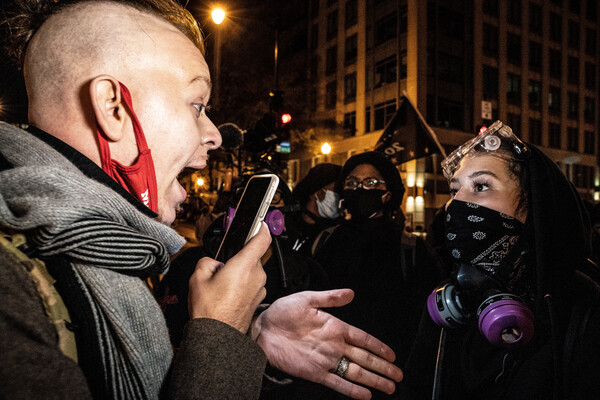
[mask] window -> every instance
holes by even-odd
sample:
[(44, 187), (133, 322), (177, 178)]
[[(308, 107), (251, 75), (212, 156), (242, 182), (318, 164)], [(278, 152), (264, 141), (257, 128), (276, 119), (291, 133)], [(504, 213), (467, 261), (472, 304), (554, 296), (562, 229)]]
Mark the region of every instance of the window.
[(560, 125), (555, 123), (550, 123), (549, 126), (549, 147), (560, 149), (561, 147), (561, 142)]
[(541, 134), (542, 136), (541, 121), (538, 119), (529, 118), (529, 142), (536, 145), (541, 145), (542, 139)]
[(567, 150), (572, 151), (578, 152), (579, 145), (579, 141), (578, 132), (577, 128), (568, 127), (567, 130)]
[(392, 117), (396, 110), (395, 99), (387, 102), (383, 103), (376, 104), (374, 109), (375, 113), (375, 118), (374, 120), (375, 124), (374, 129), (376, 130), (383, 129)]
[(338, 12), (339, 11), (335, 10), (328, 14), (327, 19), (327, 37), (326, 35), (327, 40), (329, 40), (337, 36), (338, 28)]
[(337, 81), (332, 81), (326, 85), (326, 108), (329, 109), (333, 109), (336, 107), (337, 99)]
[(396, 60), (396, 56), (392, 56), (387, 58), (376, 63), (375, 68), (374, 87), (377, 88), (390, 83), (396, 82), (396, 69), (397, 65)]
[(356, 132), (356, 113), (357, 112), (354, 111), (347, 113), (344, 114), (344, 121), (343, 126), (344, 130), (350, 134), (351, 136), (355, 136)]
[(317, 92), (314, 88), (310, 90), (308, 94), (309, 98), (308, 100), (309, 104), (309, 110), (312, 112), (316, 112), (317, 110)]
[(464, 15), (453, 10), (448, 8), (440, 7), (439, 10), (439, 15), (441, 16), (438, 21), (439, 34), (445, 36), (452, 38), (456, 40), (464, 40)]
[(596, 22), (597, 20), (597, 11), (598, 13), (597, 6), (597, 0), (587, 0), (586, 5), (586, 17), (590, 20)]
[(529, 43), (529, 67), (534, 70), (541, 71), (542, 57), (542, 46), (539, 42), (531, 41)]
[(569, 56), (567, 61), (568, 61), (567, 65), (568, 69), (567, 71), (568, 79), (568, 83), (573, 84), (578, 84), (579, 82), (579, 61), (576, 57)]
[(533, 33), (542, 34), (542, 9), (540, 5), (529, 2), (529, 31)]
[(463, 83), (463, 59), (452, 55), (440, 52), (438, 54), (438, 75), (439, 79), (444, 81), (456, 83)]
[(591, 90), (595, 90), (596, 84), (596, 68), (594, 64), (587, 62), (585, 64), (585, 86), (586, 88)]
[(358, 1), (356, 0), (349, 0), (346, 2), (345, 9), (345, 27), (348, 28), (353, 26), (357, 23), (358, 19)]
[(508, 126), (512, 128), (512, 129), (515, 134), (516, 135), (520, 137), (521, 135), (521, 114), (507, 113), (507, 119), (506, 121)]
[(593, 131), (585, 131), (584, 134), (584, 153), (589, 154), (595, 154), (595, 136)]
[(483, 9), (484, 13), (485, 13), (492, 16), (498, 16), (498, 10), (499, 12), (498, 5), (498, 0), (483, 0)]
[(594, 29), (586, 28), (586, 37), (585, 50), (586, 54), (591, 55), (595, 55), (596, 49), (596, 32)]
[(521, 61), (521, 36), (509, 33), (507, 35), (507, 61), (512, 64), (516, 65), (520, 65)]
[(438, 114), (439, 124), (443, 126), (448, 128), (463, 129), (463, 104), (461, 103), (439, 97), (438, 100)]
[(344, 100), (346, 103), (350, 102), (355, 101), (356, 95), (356, 72), (346, 75), (344, 79)]
[(508, 0), (507, 5), (507, 14), (506, 16), (509, 23), (517, 26), (521, 26), (521, 0)]
[(507, 90), (506, 94), (507, 98), (507, 102), (514, 104), (520, 104), (520, 96), (521, 92), (520, 87), (521, 87), (520, 76), (512, 73), (507, 73)]
[(550, 112), (553, 113), (558, 114), (560, 111), (560, 87), (550, 86), (548, 94), (548, 107)]
[(318, 24), (314, 24), (311, 29), (311, 35), (310, 48), (311, 50), (315, 50), (318, 46), (319, 40), (319, 29)]
[(401, 5), (400, 16), (400, 34), (406, 34), (407, 32), (408, 21), (407, 23), (408, 14), (407, 5), (403, 5), (402, 7)]
[(549, 70), (550, 76), (554, 77), (555, 78), (560, 79), (561, 75), (561, 53), (558, 51), (553, 49), (549, 49)]
[(319, 61), (318, 57), (313, 57), (310, 62), (310, 78), (311, 82), (315, 82), (318, 78), (318, 71)]
[(375, 29), (375, 45), (379, 45), (387, 41), (396, 37), (397, 31), (397, 17), (395, 12), (377, 21)]
[(329, 75), (335, 73), (337, 69), (337, 46), (333, 46), (327, 49), (326, 58), (326, 75)]
[(562, 35), (562, 19), (560, 15), (551, 12), (550, 15), (550, 39), (555, 42), (561, 42)]
[(408, 51), (404, 50), (400, 52), (400, 58), (401, 62), (400, 67), (400, 79), (405, 79), (407, 76), (407, 52)]
[(569, 10), (574, 13), (578, 14), (580, 10), (580, 0), (568, 0)]
[(567, 114), (568, 118), (575, 119), (579, 118), (578, 117), (578, 93), (572, 92), (568, 92), (568, 101)]
[(594, 167), (583, 165), (577, 164), (573, 164), (573, 172), (572, 181), (575, 187), (579, 188), (588, 189), (594, 187)]
[(498, 98), (498, 72), (497, 68), (485, 65), (483, 67), (483, 98), (487, 100), (496, 99)]
[(579, 24), (574, 21), (569, 20), (568, 25), (568, 46), (573, 49), (578, 49), (579, 47)]
[(369, 107), (367, 107), (365, 111), (365, 130), (366, 132), (370, 132), (371, 130), (371, 108)]
[(539, 109), (541, 104), (541, 82), (534, 80), (530, 80), (528, 90), (529, 104), (530, 108)]
[(483, 51), (486, 56), (495, 57), (497, 58), (499, 45), (498, 44), (499, 38), (498, 27), (488, 24), (484, 23), (483, 30)]
[(585, 97), (584, 104), (584, 118), (586, 122), (594, 122), (595, 120), (595, 102), (594, 98), (589, 97)]
[(357, 34), (354, 34), (346, 38), (345, 47), (345, 65), (350, 65), (355, 63), (357, 58)]
[(311, 3), (311, 15), (313, 18), (318, 16), (319, 12), (319, 10), (320, 0), (312, 0)]

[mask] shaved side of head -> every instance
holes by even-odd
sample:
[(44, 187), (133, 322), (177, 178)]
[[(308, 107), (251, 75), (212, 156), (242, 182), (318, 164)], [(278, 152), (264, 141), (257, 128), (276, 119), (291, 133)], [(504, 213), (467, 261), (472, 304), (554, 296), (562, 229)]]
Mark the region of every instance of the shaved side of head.
[[(29, 103), (29, 123), (49, 132), (95, 160), (97, 151), (95, 136), (96, 123), (89, 99), (89, 81), (99, 75), (108, 74), (132, 87), (144, 84), (145, 70), (169, 61), (165, 56), (168, 52), (170, 41), (187, 41), (193, 51), (204, 52), (202, 48), (179, 28), (156, 14), (117, 2), (105, 1), (85, 1), (66, 8), (51, 16), (37, 31), (28, 44), (23, 63), (23, 69)], [(180, 67), (174, 62), (169, 67), (176, 71)]]
[(91, 77), (101, 74), (111, 74), (122, 79), (126, 79), (135, 74), (135, 65), (147, 62), (152, 53), (140, 50), (153, 45), (154, 37), (159, 31), (165, 30), (178, 31), (174, 26), (154, 16), (117, 3), (103, 2), (85, 2), (70, 7), (51, 17), (42, 25), (29, 44), (24, 61), (24, 73), (30, 105), (30, 122), (39, 126), (51, 109), (61, 108), (62, 112), (53, 116), (72, 114), (65, 107), (82, 107), (78, 93)]

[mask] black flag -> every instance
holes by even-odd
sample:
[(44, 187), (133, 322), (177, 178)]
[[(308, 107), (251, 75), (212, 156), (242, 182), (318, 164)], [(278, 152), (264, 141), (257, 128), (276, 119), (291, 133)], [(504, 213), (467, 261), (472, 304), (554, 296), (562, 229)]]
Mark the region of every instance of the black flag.
[(421, 115), (409, 99), (404, 92), (400, 99), (400, 104), (396, 112), (393, 117), (384, 129), (383, 133), (376, 144), (374, 150), (382, 152), (392, 160), (398, 164), (437, 153), (441, 153), (445, 159), (446, 154), (435, 133), (429, 126)]

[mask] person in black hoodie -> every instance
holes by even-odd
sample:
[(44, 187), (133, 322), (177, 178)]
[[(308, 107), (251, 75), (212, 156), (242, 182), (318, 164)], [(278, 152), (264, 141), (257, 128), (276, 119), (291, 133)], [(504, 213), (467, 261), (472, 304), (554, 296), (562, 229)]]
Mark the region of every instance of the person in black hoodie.
[[(379, 152), (372, 151), (356, 155), (348, 159), (344, 165), (336, 187), (343, 200), (343, 206), (350, 216), (332, 231), (323, 245), (319, 245), (315, 256), (330, 278), (332, 288), (352, 288), (356, 294), (353, 302), (344, 307), (331, 311), (339, 318), (368, 332), (377, 332), (396, 353), (396, 365), (403, 366), (416, 333), (422, 309), (430, 292), (442, 280), (441, 269), (429, 246), (421, 238), (404, 232), (403, 226), (395, 221), (392, 216), (401, 205), (404, 189), (399, 172), (392, 162)], [(333, 393), (321, 393), (317, 399), (335, 398)], [(373, 392), (373, 398), (391, 398), (380, 392)]]
[(445, 175), (449, 179), (451, 198), (446, 208), (446, 249), (454, 260), (454, 268), (450, 280), (430, 295), (415, 344), (404, 370), (405, 378), (400, 387), (400, 399), (593, 399), (600, 393), (600, 347), (597, 342), (600, 332), (598, 269), (589, 259), (589, 221), (581, 198), (554, 162), (535, 147), (521, 142), (508, 127), (498, 121), (485, 132), (461, 146), (442, 163)]

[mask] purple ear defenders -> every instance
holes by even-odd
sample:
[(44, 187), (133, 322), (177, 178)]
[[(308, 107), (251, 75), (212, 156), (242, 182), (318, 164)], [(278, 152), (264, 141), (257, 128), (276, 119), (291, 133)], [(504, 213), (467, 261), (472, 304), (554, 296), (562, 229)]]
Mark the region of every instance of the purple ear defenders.
[[(496, 290), (487, 296), (483, 296), (484, 300), (480, 302), (475, 313), (478, 320), (478, 326), (481, 333), (489, 342), (495, 345), (510, 348), (530, 341), (534, 333), (534, 316), (531, 310), (515, 295)], [(466, 324), (472, 319), (473, 313), (468, 312), (458, 288), (451, 282), (434, 290), (427, 299), (427, 306), (429, 314), (438, 326), (451, 328)]]
[[(268, 227), (271, 234), (275, 236), (280, 236), (283, 232), (285, 228), (285, 218), (283, 212), (278, 209), (273, 209), (268, 211), (264, 219)], [(225, 232), (230, 225), (232, 220), (235, 213), (235, 208), (229, 207), (228, 211), (225, 215), (223, 222)]]

